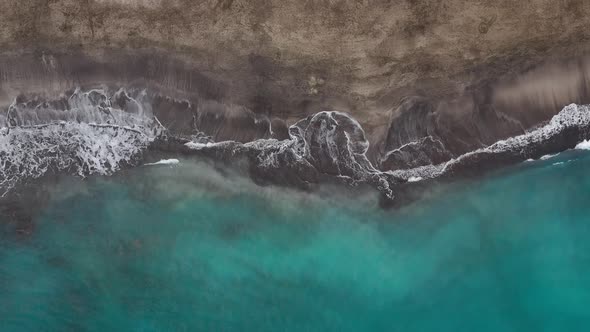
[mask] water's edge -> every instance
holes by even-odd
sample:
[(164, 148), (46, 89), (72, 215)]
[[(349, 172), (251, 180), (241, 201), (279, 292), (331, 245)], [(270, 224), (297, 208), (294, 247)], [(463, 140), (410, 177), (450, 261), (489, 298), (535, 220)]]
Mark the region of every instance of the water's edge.
[[(246, 142), (229, 141), (215, 142), (213, 138), (204, 134), (217, 124), (206, 120), (211, 114), (197, 114), (192, 125), (192, 134), (188, 135), (169, 130), (152, 112), (153, 97), (146, 91), (131, 93), (122, 88), (112, 93), (97, 89), (86, 91), (77, 89), (57, 100), (16, 100), (0, 118), (0, 157), (0, 190), (4, 197), (22, 183), (45, 176), (64, 174), (75, 174), (83, 177), (91, 175), (111, 175), (124, 168), (157, 161), (162, 157), (172, 158), (176, 155), (203, 157), (242, 171), (260, 184), (271, 184), (298, 188), (304, 190), (315, 190), (323, 183), (338, 183), (350, 186), (371, 186), (381, 193), (383, 206), (401, 206), (420, 196), (420, 192), (433, 183), (481, 175), (492, 170), (567, 150), (590, 138), (590, 107), (572, 104), (566, 107), (545, 124), (531, 130), (526, 133), (456, 157), (448, 156), (444, 162), (406, 169), (383, 170), (373, 164), (367, 156), (369, 142), (361, 125), (349, 114), (332, 111), (323, 111), (302, 119), (288, 128), (288, 139), (274, 139), (272, 123), (260, 118), (259, 122), (271, 136)], [(430, 153), (435, 138), (429, 137), (411, 143), (414, 154)]]

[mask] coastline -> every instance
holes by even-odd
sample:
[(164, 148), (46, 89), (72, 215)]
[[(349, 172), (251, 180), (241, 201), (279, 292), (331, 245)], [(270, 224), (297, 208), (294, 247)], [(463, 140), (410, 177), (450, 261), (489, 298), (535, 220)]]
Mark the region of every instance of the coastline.
[[(18, 183), (53, 174), (73, 174), (83, 177), (91, 175), (111, 175), (123, 168), (132, 167), (180, 155), (209, 159), (216, 163), (236, 169), (260, 185), (276, 185), (312, 191), (324, 184), (334, 183), (352, 187), (370, 186), (380, 193), (382, 207), (400, 207), (419, 198), (421, 193), (435, 183), (480, 176), (490, 171), (571, 149), (590, 138), (590, 107), (570, 104), (545, 124), (520, 135), (509, 138), (440, 163), (406, 169), (384, 170), (369, 160), (367, 153), (371, 146), (361, 125), (349, 114), (332, 111), (323, 111), (300, 120), (288, 128), (289, 139), (263, 138), (245, 142), (231, 141), (216, 142), (200, 130), (199, 123), (193, 124), (193, 135), (179, 135), (169, 129), (155, 116), (151, 118), (145, 110), (146, 104), (130, 97), (126, 91), (121, 89), (111, 96), (100, 90), (81, 91), (76, 88), (64, 109), (50, 110), (57, 103), (37, 100), (27, 103), (13, 103), (7, 112), (6, 123), (12, 126), (1, 131), (3, 161), (2, 168), (4, 194)], [(424, 153), (418, 143), (415, 153)], [(268, 131), (272, 133), (272, 125), (267, 121)], [(47, 113), (49, 118), (40, 118)]]

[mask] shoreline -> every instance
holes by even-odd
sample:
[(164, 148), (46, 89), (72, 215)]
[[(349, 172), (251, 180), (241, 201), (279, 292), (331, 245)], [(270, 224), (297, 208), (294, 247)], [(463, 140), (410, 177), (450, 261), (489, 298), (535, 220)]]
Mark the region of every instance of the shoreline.
[[(369, 143), (360, 124), (348, 114), (337, 112), (321, 112), (301, 120), (289, 128), (290, 140), (260, 139), (245, 143), (233, 141), (215, 142), (205, 135), (177, 136), (167, 130), (156, 118), (151, 123), (141, 120), (147, 127), (128, 126), (115, 124), (53, 123), (30, 127), (17, 126), (1, 132), (7, 148), (7, 137), (21, 129), (26, 135), (21, 143), (26, 149), (31, 143), (27, 139), (49, 144), (53, 149), (71, 145), (71, 137), (83, 136), (75, 141), (78, 145), (55, 154), (41, 145), (37, 150), (8, 152), (14, 154), (38, 153), (25, 159), (12, 159), (22, 162), (34, 159), (45, 168), (33, 167), (34, 172), (23, 173), (22, 169), (31, 165), (7, 165), (11, 168), (29, 176), (17, 178), (17, 182), (26, 181), (49, 174), (112, 175), (123, 169), (174, 157), (178, 155), (209, 159), (215, 163), (235, 169), (247, 176), (259, 185), (274, 185), (308, 191), (313, 191), (323, 184), (331, 183), (350, 187), (369, 186), (381, 194), (380, 205), (385, 208), (398, 208), (421, 198), (421, 193), (437, 183), (453, 182), (461, 179), (476, 178), (493, 171), (531, 159), (538, 159), (574, 148), (580, 143), (590, 139), (590, 107), (570, 104), (544, 125), (524, 134), (500, 141), (487, 147), (467, 153), (443, 163), (403, 170), (383, 171), (374, 166), (366, 155), (369, 148)], [(92, 129), (89, 137), (87, 129), (77, 132), (79, 126)], [(94, 141), (92, 137), (104, 137), (105, 141)], [(8, 174), (5, 161), (1, 174)], [(38, 136), (32, 135), (44, 130), (48, 131)], [(64, 163), (67, 154), (71, 154), (69, 161)], [(116, 142), (106, 137), (118, 137)], [(89, 151), (87, 145), (94, 145)], [(46, 129), (53, 126), (57, 129)]]

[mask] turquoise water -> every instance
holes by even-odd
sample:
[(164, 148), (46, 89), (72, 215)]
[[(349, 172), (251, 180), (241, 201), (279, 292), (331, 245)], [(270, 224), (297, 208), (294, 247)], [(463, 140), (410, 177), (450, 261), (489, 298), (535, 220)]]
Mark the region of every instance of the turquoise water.
[(29, 236), (16, 235), (10, 227), (0, 228), (0, 331), (465, 331), (587, 331), (590, 326), (590, 153), (568, 152), (550, 160), (525, 164), (480, 181), (450, 186), (430, 194), (428, 199), (398, 211), (380, 211), (371, 196), (341, 197), (330, 187), (315, 195), (274, 188), (260, 188), (239, 176), (215, 171), (205, 165), (183, 160), (179, 166), (141, 167), (114, 178), (80, 181), (65, 179), (53, 189), (51, 203), (35, 221), (35, 231)]

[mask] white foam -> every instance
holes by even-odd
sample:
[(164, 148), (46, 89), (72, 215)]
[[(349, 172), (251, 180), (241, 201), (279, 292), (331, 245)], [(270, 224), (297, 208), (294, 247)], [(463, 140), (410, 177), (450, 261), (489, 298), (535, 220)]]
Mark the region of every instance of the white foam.
[[(437, 165), (429, 165), (407, 170), (398, 170), (386, 172), (390, 174), (403, 179), (407, 179), (411, 177), (422, 177), (426, 179), (437, 177), (445, 173), (455, 164), (459, 163), (464, 159), (476, 154), (491, 154), (509, 151), (522, 151), (532, 144), (537, 144), (542, 143), (551, 137), (558, 134), (565, 128), (579, 126), (590, 126), (590, 106), (571, 104), (563, 108), (563, 110), (552, 118), (546, 125), (522, 135), (513, 137), (499, 141), (492, 145), (462, 155), (445, 163)], [(548, 156), (544, 156), (544, 160), (549, 159)]]
[(576, 145), (575, 149), (582, 150), (590, 150), (590, 140), (585, 140)]
[(540, 158), (540, 160), (548, 160), (553, 158), (559, 155), (557, 154), (547, 154), (549, 155), (545, 155)]
[[(257, 167), (264, 169), (276, 169), (284, 166), (288, 163), (299, 163), (301, 167), (309, 168), (316, 167), (318, 171), (323, 172), (322, 167), (327, 167), (320, 164), (319, 160), (330, 160), (330, 169), (331, 175), (343, 179), (349, 179), (352, 184), (363, 182), (376, 183), (378, 188), (388, 196), (392, 197), (393, 193), (385, 176), (373, 166), (366, 156), (369, 144), (364, 131), (356, 120), (345, 113), (323, 111), (301, 120), (289, 128), (290, 139), (280, 141), (275, 139), (260, 139), (246, 143), (230, 141), (215, 143), (189, 142), (184, 145), (190, 149), (196, 150), (219, 149), (233, 156), (246, 153), (250, 156), (256, 156), (257, 162)], [(311, 146), (320, 148), (312, 150)]]
[(110, 175), (117, 171), (124, 165), (133, 163), (154, 138), (137, 129), (114, 125), (101, 125), (80, 123), (61, 122), (37, 126), (17, 127), (3, 130), (0, 134), (0, 195), (4, 195), (22, 180), (38, 178), (50, 172), (61, 172), (66, 171), (83, 177), (91, 174)]
[[(47, 103), (42, 103), (36, 106), (28, 103), (19, 103), (15, 100), (10, 106), (6, 114), (12, 119), (13, 125), (22, 126), (31, 126), (54, 123), (61, 121), (71, 122), (90, 123), (115, 124), (125, 126), (140, 126), (147, 127), (151, 125), (152, 121), (151, 111), (145, 110), (137, 100), (131, 98), (134, 106), (132, 112), (114, 107), (108, 94), (105, 90), (97, 89), (84, 92), (78, 89), (68, 98), (68, 105), (63, 109), (56, 109)], [(7, 126), (6, 121), (0, 121), (0, 125)]]
[(571, 163), (575, 161), (575, 159), (570, 159), (572, 160), (569, 160), (561, 162), (557, 162), (553, 163), (553, 166), (555, 166), (567, 164)]
[(430, 135), (419, 139), (405, 144), (397, 148), (386, 153), (381, 159), (381, 161), (385, 161), (392, 155), (396, 153), (398, 153), (402, 151), (406, 148), (412, 146), (420, 146), (430, 139), (434, 142), (438, 143), (442, 146), (444, 147), (444, 143), (441, 141)]
[(148, 163), (143, 166), (148, 166), (165, 165), (176, 165), (180, 163), (181, 162), (177, 159), (164, 159), (154, 163)]
[[(8, 109), (5, 116), (0, 116), (0, 138), (0, 195), (4, 195), (22, 180), (38, 178), (48, 173), (66, 172), (83, 176), (94, 174), (111, 175), (125, 165), (135, 164), (148, 145), (166, 129), (158, 126), (151, 115), (151, 109), (142, 107), (143, 103), (129, 97), (135, 104), (123, 109), (116, 108), (111, 101), (112, 97), (105, 90), (97, 89), (84, 92), (79, 89), (69, 96), (66, 104), (60, 102), (59, 108), (53, 108), (52, 103), (20, 103), (15, 100)], [(118, 95), (126, 92), (119, 90)]]
[(193, 150), (200, 150), (206, 148), (213, 147), (218, 143), (213, 143), (207, 142), (209, 143), (204, 143), (192, 142), (193, 141), (185, 143), (185, 146)]
[[(406, 170), (394, 170), (383, 173), (374, 168), (366, 156), (368, 144), (362, 128), (356, 120), (343, 113), (333, 112), (321, 112), (300, 121), (289, 128), (290, 140), (279, 141), (271, 139), (262, 139), (244, 144), (232, 141), (215, 143), (189, 142), (184, 145), (192, 150), (201, 150), (209, 148), (221, 149), (232, 155), (253, 152), (259, 160), (259, 166), (273, 168), (282, 167), (286, 160), (301, 162), (304, 167), (318, 167), (314, 164), (321, 158), (331, 161), (333, 175), (341, 177), (349, 177), (354, 181), (364, 181), (375, 183), (390, 196), (392, 192), (389, 181), (389, 175), (399, 180), (416, 182), (437, 177), (447, 172), (451, 172), (464, 161), (482, 154), (484, 158), (489, 158), (499, 153), (508, 153), (515, 156), (527, 157), (529, 146), (540, 146), (566, 129), (572, 127), (587, 128), (590, 124), (590, 107), (572, 104), (567, 106), (545, 125), (522, 135), (499, 141), (489, 146), (462, 155), (445, 163), (424, 166)], [(551, 159), (553, 155), (541, 156), (542, 160)], [(312, 150), (310, 146), (319, 147), (320, 151)], [(343, 130), (336, 130), (340, 125)]]

